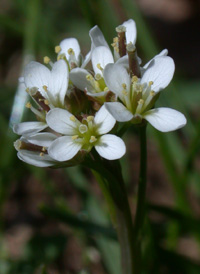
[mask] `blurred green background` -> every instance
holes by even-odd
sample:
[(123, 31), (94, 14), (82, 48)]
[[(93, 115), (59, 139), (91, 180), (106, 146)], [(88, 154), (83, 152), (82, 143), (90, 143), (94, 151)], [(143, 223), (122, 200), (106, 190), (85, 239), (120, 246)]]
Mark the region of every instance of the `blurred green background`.
[[(102, 273), (116, 274), (120, 273), (119, 247), (109, 217), (109, 212), (98, 186), (93, 176), (88, 170), (77, 167), (59, 170), (36, 168), (23, 163), (17, 157), (12, 143), (19, 137), (12, 133), (12, 123), (29, 120), (30, 114), (24, 107), (27, 96), (18, 84), (18, 77), (22, 74), (23, 66), (32, 60), (43, 62), (43, 57), (48, 55), (53, 61), (57, 59), (53, 49), (63, 38), (76, 37), (79, 41), (84, 55), (90, 50), (89, 29), (98, 24), (110, 45), (115, 34), (115, 27), (131, 17), (136, 21), (138, 33), (137, 46), (139, 56), (143, 59), (143, 64), (164, 48), (168, 48), (170, 56), (175, 59), (176, 69), (173, 83), (161, 94), (158, 105), (174, 108), (184, 113), (188, 120), (187, 126), (178, 132), (163, 134), (148, 126), (148, 186), (147, 190), (148, 210), (144, 234), (144, 273), (200, 273), (200, 157), (199, 153), (200, 147), (200, 37), (199, 33), (200, 23), (200, 5), (198, 0), (164, 0), (160, 1), (152, 0), (100, 0), (56, 1), (34, 0), (1, 0), (0, 7), (0, 130), (0, 274), (63, 273)], [(121, 162), (128, 191), (131, 208), (134, 216), (139, 164), (138, 133), (131, 129), (125, 136), (127, 147), (127, 154)]]

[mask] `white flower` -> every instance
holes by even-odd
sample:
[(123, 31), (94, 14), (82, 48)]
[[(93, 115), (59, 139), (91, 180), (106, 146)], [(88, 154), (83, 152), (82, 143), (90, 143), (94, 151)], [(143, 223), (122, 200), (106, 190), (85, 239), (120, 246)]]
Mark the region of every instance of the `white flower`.
[(114, 63), (114, 60), (111, 52), (109, 48), (105, 46), (99, 46), (94, 49), (91, 55), (91, 60), (94, 72), (94, 76), (85, 69), (81, 68), (77, 68), (73, 69), (70, 73), (70, 79), (76, 87), (83, 91), (85, 90), (86, 91), (88, 95), (96, 97), (105, 97), (108, 92), (108, 89), (104, 81), (103, 76), (103, 70), (106, 66), (106, 65), (110, 63)]
[[(107, 94), (109, 90), (105, 83), (103, 76), (103, 71), (107, 64), (114, 63), (114, 58), (112, 53), (102, 33), (96, 25), (90, 32), (92, 42), (91, 59), (92, 65), (94, 72), (94, 76), (82, 67), (73, 69), (70, 73), (70, 79), (76, 87), (83, 91), (86, 91), (88, 95), (94, 97), (102, 99), (104, 101)], [(137, 35), (136, 26), (134, 20), (131, 19), (125, 22), (119, 27), (123, 26), (125, 31), (126, 41), (127, 43), (131, 43), (135, 44)], [(115, 60), (119, 60), (116, 62), (128, 64), (128, 56), (120, 58), (118, 51), (119, 51), (118, 38), (117, 37), (113, 40), (115, 41), (112, 45), (114, 48), (114, 52)]]
[(31, 134), (36, 133), (48, 127), (46, 123), (46, 113), (51, 109), (56, 107), (65, 108), (65, 98), (67, 91), (69, 78), (69, 74), (68, 69), (66, 64), (63, 60), (59, 60), (53, 64), (51, 71), (45, 66), (37, 62), (31, 62), (25, 67), (23, 79), (26, 89), (26, 90), (35, 102), (38, 108), (33, 107), (31, 103), (27, 103), (27, 107), (35, 114), (39, 121), (37, 122), (25, 122), (14, 125), (13, 130), (17, 134), (26, 136)]
[(162, 55), (152, 59), (146, 68), (140, 80), (135, 75), (131, 79), (125, 67), (121, 64), (108, 64), (104, 70), (104, 76), (105, 82), (109, 89), (116, 94), (119, 100), (118, 102), (105, 103), (106, 108), (113, 116), (117, 121), (124, 122), (132, 120), (132, 122), (137, 123), (141, 122), (144, 119), (157, 129), (163, 132), (171, 131), (183, 127), (186, 123), (186, 119), (184, 115), (177, 111), (169, 108), (163, 108), (151, 109), (154, 105), (160, 91), (166, 87), (167, 87), (173, 77), (175, 66), (172, 58)]
[(66, 59), (68, 63), (70, 70), (72, 70), (76, 67), (78, 67), (85, 68), (91, 59), (91, 55), (94, 49), (99, 46), (104, 46), (108, 48), (110, 48), (109, 47), (101, 31), (98, 27), (99, 26), (94, 26), (89, 32), (89, 33), (91, 40), (91, 48), (90, 52), (86, 55), (85, 60), (83, 57), (81, 53), (80, 46), (78, 40), (75, 38), (67, 38), (61, 41), (59, 45), (55, 47), (56, 54), (57, 52), (58, 54), (58, 59)]
[(80, 150), (88, 152), (92, 149), (93, 145), (96, 150), (102, 157), (110, 160), (119, 159), (124, 155), (126, 150), (125, 145), (121, 138), (111, 134), (107, 134), (114, 126), (116, 121), (105, 108), (106, 107), (102, 106), (95, 116), (89, 116), (85, 118), (81, 122), (74, 116), (66, 110), (60, 109), (54, 109), (50, 111), (47, 115), (47, 122), (50, 128), (59, 133), (64, 135), (64, 136), (57, 138), (50, 146), (48, 150), (49, 155), (53, 158), (58, 161), (66, 161), (72, 159)]
[(14, 143), (15, 148), (18, 152), (17, 155), (19, 159), (29, 164), (39, 167), (47, 167), (55, 165), (57, 161), (53, 159), (48, 155), (47, 150), (47, 149), (50, 145), (57, 137), (56, 135), (49, 133), (40, 133), (32, 135), (26, 138), (22, 137), (16, 141)]

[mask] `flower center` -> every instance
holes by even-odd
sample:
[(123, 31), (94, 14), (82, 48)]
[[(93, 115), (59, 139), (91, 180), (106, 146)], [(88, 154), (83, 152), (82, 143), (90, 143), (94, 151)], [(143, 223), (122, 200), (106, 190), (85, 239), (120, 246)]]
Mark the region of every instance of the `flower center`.
[[(97, 128), (94, 122), (94, 116), (88, 116), (88, 117), (83, 119), (81, 124), (77, 124), (77, 134), (73, 136), (72, 135), (72, 140), (75, 142), (81, 143), (82, 145), (82, 149), (87, 151), (89, 152), (96, 143), (98, 141), (98, 137)], [(73, 116), (69, 119), (72, 121), (76, 123), (77, 119)], [(75, 118), (75, 120), (73, 119)]]

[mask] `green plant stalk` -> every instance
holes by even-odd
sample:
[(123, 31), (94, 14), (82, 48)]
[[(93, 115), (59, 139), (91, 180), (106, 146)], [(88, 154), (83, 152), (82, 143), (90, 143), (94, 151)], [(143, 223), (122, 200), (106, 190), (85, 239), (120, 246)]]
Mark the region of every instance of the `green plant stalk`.
[(146, 191), (147, 171), (147, 154), (146, 133), (146, 125), (142, 125), (144, 126), (139, 127), (140, 137), (140, 170), (139, 177), (138, 192), (138, 196), (137, 203), (135, 220), (134, 233), (135, 241), (134, 239), (135, 249), (135, 254), (137, 254), (137, 258), (136, 273), (141, 273), (140, 269), (141, 267), (141, 252), (142, 234), (145, 216), (146, 207), (146, 203), (145, 199), (146, 195)]
[[(101, 184), (104, 183), (103, 191), (104, 195), (106, 192), (106, 201), (111, 203), (110, 207), (114, 207), (115, 211), (114, 216), (111, 216), (111, 220), (115, 219), (114, 226), (117, 231), (121, 252), (122, 274), (134, 274), (134, 261), (133, 228), (132, 219), (129, 205), (126, 191), (124, 183), (121, 172), (121, 168), (118, 161), (113, 161), (111, 162), (103, 160), (99, 157), (95, 157), (95, 162), (90, 160), (89, 161), (85, 161), (85, 165), (93, 170), (98, 173), (97, 180), (99, 180), (98, 176), (102, 177)], [(109, 199), (107, 198), (109, 194)]]

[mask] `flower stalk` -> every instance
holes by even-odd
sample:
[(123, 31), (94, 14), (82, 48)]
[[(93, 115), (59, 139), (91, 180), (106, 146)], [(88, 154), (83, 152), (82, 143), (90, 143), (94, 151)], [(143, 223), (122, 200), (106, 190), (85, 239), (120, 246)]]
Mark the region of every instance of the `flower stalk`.
[[(134, 274), (134, 256), (133, 227), (131, 213), (129, 205), (126, 191), (123, 179), (121, 172), (121, 167), (119, 161), (114, 161), (110, 162), (106, 160), (102, 160), (98, 155), (95, 155), (95, 162), (90, 160), (85, 161), (84, 165), (90, 168), (103, 178), (101, 181), (100, 187), (102, 188), (102, 181), (104, 184), (103, 189), (103, 193), (106, 197), (107, 203), (109, 202), (109, 208), (114, 208), (114, 213), (112, 209), (112, 214), (111, 218), (113, 222), (114, 227), (116, 228), (120, 245), (121, 252), (121, 256), (122, 274)], [(96, 176), (97, 180), (99, 180), (99, 176)], [(109, 199), (107, 198), (109, 194)]]
[(145, 199), (146, 195), (146, 191), (147, 171), (147, 154), (146, 133), (146, 124), (139, 127), (140, 137), (140, 170), (139, 177), (138, 192), (138, 196), (137, 203), (135, 220), (134, 233), (134, 244), (135, 252), (137, 255), (137, 257), (136, 262), (137, 260), (136, 272), (134, 273), (142, 273), (140, 272), (141, 262), (141, 254), (142, 234), (145, 217), (146, 203)]

